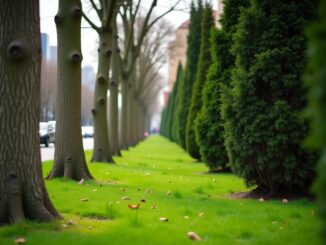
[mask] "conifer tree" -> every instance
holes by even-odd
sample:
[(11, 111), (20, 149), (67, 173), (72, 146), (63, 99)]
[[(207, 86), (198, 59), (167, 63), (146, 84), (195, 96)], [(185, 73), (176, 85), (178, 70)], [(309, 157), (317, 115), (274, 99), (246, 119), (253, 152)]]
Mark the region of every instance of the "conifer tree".
[(212, 8), (207, 4), (204, 9), (202, 18), (201, 23), (201, 42), (199, 58), (195, 83), (194, 83), (192, 92), (191, 99), (190, 107), (187, 120), (186, 131), (186, 147), (187, 151), (192, 157), (196, 159), (200, 159), (199, 147), (196, 142), (195, 137), (195, 120), (202, 106), (202, 92), (206, 79), (206, 75), (210, 65), (211, 65), (211, 56), (210, 52), (211, 48), (210, 41), (210, 33), (213, 26), (214, 28), (214, 20), (212, 12)]
[(263, 0), (252, 0), (250, 8), (242, 13), (235, 37), (234, 51), (236, 55), (236, 68), (233, 75), (232, 84), (233, 88), (223, 92), (223, 115), (225, 123), (226, 144), (233, 170), (240, 176), (245, 178), (247, 185), (258, 185), (257, 191), (266, 191), (270, 196), (290, 191), (307, 191), (314, 177), (315, 155), (308, 152), (302, 143), (307, 134), (307, 124), (299, 114), (306, 105), (306, 92), (301, 77), (306, 61), (306, 41), (304, 37), (304, 27), (314, 16), (317, 1), (305, 0), (299, 1), (277, 0), (273, 1)]
[(319, 10), (319, 21), (314, 24), (310, 27), (308, 32), (309, 40), (309, 49), (310, 58), (307, 71), (306, 81), (310, 87), (308, 116), (312, 119), (311, 126), (311, 131), (309, 140), (309, 144), (316, 148), (321, 150), (322, 154), (319, 164), (318, 171), (319, 176), (316, 187), (317, 185), (318, 194), (321, 206), (321, 215), (324, 223), (323, 232), (324, 241), (326, 241), (326, 191), (325, 193), (326, 185), (326, 55), (326, 1), (322, 0)]
[(209, 69), (206, 82), (203, 91), (203, 106), (196, 120), (195, 130), (196, 134), (196, 140), (199, 147), (201, 156), (204, 162), (207, 164), (211, 171), (216, 171), (220, 169), (224, 169), (227, 165), (228, 161), (227, 155), (224, 143), (224, 135), (223, 122), (220, 115), (220, 110), (221, 104), (220, 100), (221, 88), (223, 86), (229, 86), (231, 79), (231, 71), (234, 67), (235, 63), (235, 56), (231, 53), (231, 49), (233, 42), (232, 37), (236, 29), (240, 13), (241, 7), (245, 7), (249, 5), (249, 0), (227, 0), (224, 5), (224, 13), (221, 17), (221, 29), (212, 31), (211, 38), (211, 49), (212, 63)]
[(179, 133), (178, 135), (179, 130), (179, 126), (178, 109), (180, 103), (181, 91), (181, 87), (182, 83), (183, 75), (184, 72), (181, 64), (179, 63), (178, 67), (177, 76), (177, 80), (175, 86), (176, 91), (174, 105), (173, 117), (172, 130), (171, 135), (172, 133), (172, 140), (177, 143), (179, 144), (180, 140), (179, 139)]
[(184, 77), (182, 81), (181, 90), (181, 94), (180, 103), (178, 109), (179, 133), (178, 133), (181, 146), (185, 149), (186, 147), (186, 130), (187, 120), (191, 99), (192, 90), (196, 77), (199, 54), (201, 39), (201, 25), (202, 13), (203, 9), (201, 0), (198, 0), (197, 9), (194, 3), (191, 4), (190, 23), (188, 39), (187, 58), (187, 62)]

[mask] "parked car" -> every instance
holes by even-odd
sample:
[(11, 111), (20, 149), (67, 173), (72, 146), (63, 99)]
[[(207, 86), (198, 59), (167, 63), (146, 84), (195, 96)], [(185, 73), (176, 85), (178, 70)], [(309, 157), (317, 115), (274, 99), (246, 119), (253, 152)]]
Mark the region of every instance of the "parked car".
[(40, 144), (44, 144), (48, 148), (50, 143), (55, 143), (55, 126), (46, 122), (40, 122), (39, 132), (40, 136)]
[(82, 126), (82, 135), (84, 138), (93, 137), (94, 133), (94, 129), (93, 126)]

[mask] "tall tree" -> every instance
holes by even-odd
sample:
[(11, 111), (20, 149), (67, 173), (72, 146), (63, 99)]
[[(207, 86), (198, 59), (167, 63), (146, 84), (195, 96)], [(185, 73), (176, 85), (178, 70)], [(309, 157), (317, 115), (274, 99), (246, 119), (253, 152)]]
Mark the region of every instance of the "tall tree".
[(308, 143), (315, 148), (320, 150), (322, 155), (319, 162), (318, 173), (317, 188), (320, 205), (320, 210), (323, 221), (323, 235), (325, 243), (326, 241), (326, 163), (326, 55), (325, 57), (326, 49), (326, 1), (322, 0), (319, 10), (319, 20), (310, 27), (308, 31), (309, 43), (309, 53), (310, 57), (306, 74), (306, 83), (310, 86), (309, 97), (309, 106), (307, 112), (311, 120), (311, 130)]
[(235, 55), (230, 51), (233, 44), (233, 34), (235, 33), (238, 22), (241, 7), (245, 7), (249, 5), (249, 0), (229, 0), (224, 2), (223, 14), (220, 19), (221, 29), (212, 31), (211, 44), (212, 48), (211, 52), (212, 58), (212, 63), (209, 69), (206, 82), (203, 91), (203, 106), (196, 120), (196, 141), (200, 148), (200, 153), (203, 160), (208, 166), (211, 171), (216, 171), (224, 168), (227, 166), (228, 160), (224, 142), (224, 136), (223, 121), (220, 114), (221, 106), (221, 92), (223, 86), (229, 87), (231, 80), (231, 72), (235, 65)]
[(81, 63), (82, 59), (81, 46), (81, 36), (80, 29), (81, 25), (82, 9), (80, 0), (59, 0), (59, 9), (55, 19), (57, 29), (58, 47), (58, 70), (56, 118), (56, 136), (55, 134), (56, 143), (54, 161), (54, 165), (48, 177), (50, 179), (57, 177), (63, 177), (76, 180), (87, 179), (91, 179), (92, 177), (86, 164), (81, 133)]
[(173, 3), (171, 7), (160, 15), (153, 18), (153, 12), (157, 4), (157, 0), (152, 1), (150, 6), (144, 17), (142, 24), (137, 33), (135, 23), (139, 8), (142, 0), (138, 0), (134, 6), (133, 1), (128, 1), (122, 6), (121, 17), (123, 21), (124, 37), (124, 43), (121, 45), (124, 49), (120, 58), (121, 70), (121, 81), (122, 103), (121, 130), (121, 146), (124, 150), (136, 143), (135, 138), (135, 133), (133, 123), (135, 120), (135, 114), (139, 109), (139, 101), (135, 95), (135, 91), (137, 90), (135, 83), (136, 79), (136, 72), (135, 68), (137, 60), (139, 57), (144, 39), (148, 33), (157, 22), (166, 15), (175, 9), (181, 0), (178, 0)]
[(198, 61), (199, 57), (199, 53), (201, 40), (201, 32), (202, 6), (202, 2), (203, 1), (199, 0), (197, 8), (193, 2), (191, 3), (190, 22), (188, 40), (187, 57), (187, 61), (184, 76), (181, 87), (181, 99), (178, 109), (179, 133), (179, 137), (181, 145), (186, 150), (186, 128), (189, 109), (191, 100), (191, 96), (194, 82), (196, 78)]
[(186, 130), (186, 148), (191, 157), (196, 159), (200, 159), (199, 147), (196, 141), (195, 136), (195, 121), (201, 109), (202, 105), (202, 91), (205, 84), (207, 72), (211, 63), (211, 50), (210, 35), (212, 27), (214, 27), (214, 20), (211, 5), (206, 4), (204, 9), (202, 18), (201, 23), (201, 41), (199, 57), (197, 68), (196, 79), (192, 91), (189, 111), (187, 119)]
[(316, 1), (306, 0), (299, 1), (290, 0), (263, 1), (252, 0), (250, 8), (242, 13), (235, 39), (234, 51), (237, 59), (232, 82), (233, 88), (223, 95), (223, 114), (225, 122), (226, 143), (233, 170), (240, 176), (245, 178), (247, 185), (258, 185), (257, 191), (265, 191), (271, 196), (285, 192), (303, 192), (307, 191), (314, 177), (315, 155), (309, 152), (301, 144), (307, 133), (307, 124), (300, 116), (300, 111), (306, 106), (306, 90), (302, 84), (301, 75), (306, 62), (306, 41), (304, 37), (304, 27), (313, 17), (316, 10)]
[[(92, 162), (105, 162), (114, 163), (111, 150), (107, 119), (107, 91), (110, 85), (111, 90), (117, 90), (117, 85), (112, 79), (111, 84), (109, 76), (113, 43), (113, 34), (112, 21), (116, 16), (113, 11), (117, 11), (116, 6), (116, 0), (111, 0), (99, 1), (98, 5), (94, 0), (89, 0), (90, 3), (97, 16), (100, 21), (101, 25), (98, 27), (84, 11), (83, 16), (93, 30), (97, 32), (99, 38), (98, 57), (98, 68), (96, 77), (94, 99), (92, 112), (94, 125), (94, 145), (93, 149)], [(110, 99), (114, 93), (112, 91)]]
[(0, 4), (0, 111), (0, 126), (1, 130), (0, 139), (0, 223), (16, 223), (26, 219), (40, 221), (51, 221), (60, 216), (52, 204), (47, 193), (42, 176), (41, 160), (39, 146), (40, 93), (41, 48), (40, 35), (39, 0), (24, 1), (14, 0), (2, 0)]
[(173, 110), (172, 117), (171, 136), (172, 141), (173, 141), (179, 144), (179, 133), (178, 135), (179, 129), (178, 111), (178, 107), (180, 103), (181, 91), (181, 86), (183, 78), (184, 72), (181, 64), (179, 63), (178, 67), (177, 74), (176, 82), (174, 86), (175, 92)]

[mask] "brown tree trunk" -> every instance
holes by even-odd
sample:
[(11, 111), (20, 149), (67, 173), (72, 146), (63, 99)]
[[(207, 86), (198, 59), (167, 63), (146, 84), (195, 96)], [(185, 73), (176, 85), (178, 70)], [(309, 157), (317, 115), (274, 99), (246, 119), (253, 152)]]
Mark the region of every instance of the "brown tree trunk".
[(41, 51), (39, 17), (39, 0), (26, 1), (14, 0), (0, 0), (0, 7), (0, 121), (0, 223), (15, 223), (27, 219), (39, 221), (51, 221), (60, 216), (53, 206), (46, 191), (43, 179), (39, 145), (40, 95), (40, 77)]
[(110, 111), (109, 109), (110, 115), (110, 128), (109, 126), (110, 132), (110, 136), (111, 148), (113, 155), (117, 156), (121, 156), (119, 141), (119, 129), (118, 131), (119, 124), (119, 120), (118, 99), (120, 79), (120, 67), (119, 56), (120, 51), (118, 45), (118, 39), (117, 30), (116, 17), (114, 17), (113, 24), (113, 30), (114, 36), (112, 50), (113, 48), (112, 65), (112, 78), (110, 84)]
[(55, 18), (55, 22), (57, 27), (58, 47), (58, 79), (57, 83), (58, 88), (57, 93), (56, 136), (55, 134), (56, 142), (54, 161), (54, 165), (48, 177), (50, 179), (57, 177), (62, 177), (76, 180), (87, 179), (91, 179), (92, 177), (86, 164), (82, 142), (81, 127), (81, 63), (82, 59), (81, 48), (81, 40), (80, 29), (82, 12), (80, 0), (59, 0), (59, 10)]
[(94, 98), (94, 106), (92, 111), (94, 122), (94, 146), (93, 151), (92, 162), (103, 162), (114, 163), (111, 150), (107, 119), (107, 95), (109, 80), (109, 71), (111, 59), (112, 51), (112, 30), (102, 30), (99, 36), (100, 44), (99, 42), (98, 57), (98, 67)]
[(128, 144), (128, 123), (129, 119), (128, 114), (129, 95), (128, 91), (130, 90), (128, 87), (128, 80), (124, 77), (123, 76), (121, 85), (122, 99), (121, 118), (121, 123), (120, 121), (121, 127), (120, 135), (121, 143), (120, 142), (121, 149), (129, 150), (128, 149), (129, 145)]

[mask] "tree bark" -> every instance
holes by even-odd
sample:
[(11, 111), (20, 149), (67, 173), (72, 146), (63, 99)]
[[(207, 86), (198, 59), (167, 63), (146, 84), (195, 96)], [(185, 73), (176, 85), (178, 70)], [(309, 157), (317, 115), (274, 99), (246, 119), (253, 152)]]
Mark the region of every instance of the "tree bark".
[[(114, 163), (111, 150), (107, 119), (107, 94), (109, 83), (109, 71), (112, 53), (112, 30), (102, 30), (99, 35), (100, 42), (98, 52), (98, 66), (97, 77), (95, 85), (94, 106), (92, 111), (94, 123), (94, 146), (93, 151), (92, 162), (103, 162)], [(111, 130), (110, 134), (113, 132)]]
[(58, 56), (57, 107), (57, 111), (56, 136), (56, 144), (54, 160), (54, 165), (48, 177), (50, 179), (57, 177), (63, 177), (69, 179), (79, 180), (84, 179), (91, 179), (92, 177), (86, 164), (82, 141), (81, 128), (81, 63), (82, 59), (81, 48), (81, 40), (80, 29), (82, 12), (80, 0), (59, 0), (59, 10), (55, 18), (55, 22), (57, 27), (58, 47)]
[(122, 100), (121, 119), (121, 138), (121, 149), (128, 150), (129, 145), (128, 144), (128, 121), (130, 120), (128, 117), (128, 102), (129, 98), (128, 93), (129, 90), (128, 85), (128, 80), (124, 77), (123, 76), (121, 86), (122, 96)]
[(26, 219), (40, 221), (51, 221), (60, 216), (53, 206), (47, 193), (42, 176), (42, 170), (39, 145), (40, 95), (40, 77), (41, 55), (39, 5), (38, 0), (23, 1), (15, 0), (1, 0), (0, 5), (0, 119), (0, 223), (15, 223)]
[(118, 41), (116, 21), (116, 16), (113, 21), (113, 43), (112, 50), (113, 48), (112, 65), (112, 78), (110, 84), (110, 111), (109, 109), (110, 117), (110, 121), (109, 125), (111, 146), (112, 154), (116, 156), (121, 156), (119, 141), (119, 129), (118, 131), (119, 122), (118, 99), (120, 75), (119, 56), (120, 51), (118, 45)]

